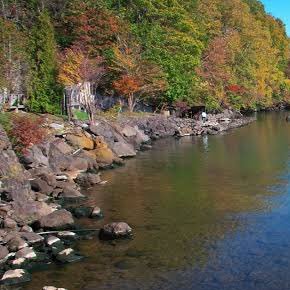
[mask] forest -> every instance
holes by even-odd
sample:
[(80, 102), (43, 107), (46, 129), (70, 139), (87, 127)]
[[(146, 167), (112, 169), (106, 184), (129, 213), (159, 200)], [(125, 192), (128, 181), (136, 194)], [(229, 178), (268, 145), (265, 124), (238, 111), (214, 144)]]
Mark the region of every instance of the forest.
[(290, 103), (290, 57), (289, 40), (283, 22), (266, 13), (262, 4), (257, 0), (1, 0), (0, 17), (0, 88), (16, 94), (21, 92), (27, 96), (27, 105), (30, 111), (42, 113), (59, 113), (65, 87), (87, 82), (93, 83), (96, 89), (102, 94), (108, 96), (122, 96), (126, 98), (129, 110), (133, 111), (138, 101), (146, 102), (159, 109), (174, 105), (184, 106), (205, 105), (210, 111), (229, 107), (237, 109), (263, 109), (282, 103)]

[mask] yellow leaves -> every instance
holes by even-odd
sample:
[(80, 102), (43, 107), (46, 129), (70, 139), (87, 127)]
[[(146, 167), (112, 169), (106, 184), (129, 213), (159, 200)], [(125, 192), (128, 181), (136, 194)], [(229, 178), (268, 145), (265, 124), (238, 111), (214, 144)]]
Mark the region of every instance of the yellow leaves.
[(72, 49), (67, 49), (65, 52), (64, 56), (62, 58), (62, 62), (60, 67), (58, 79), (60, 83), (66, 86), (69, 86), (77, 84), (81, 82), (80, 68), (85, 58), (81, 51), (76, 51)]

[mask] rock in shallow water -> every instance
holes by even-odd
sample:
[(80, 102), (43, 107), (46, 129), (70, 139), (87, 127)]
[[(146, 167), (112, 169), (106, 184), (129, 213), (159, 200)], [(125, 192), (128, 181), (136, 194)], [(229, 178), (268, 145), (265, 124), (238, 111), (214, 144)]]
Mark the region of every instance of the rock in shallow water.
[(16, 269), (14, 270), (10, 270), (5, 272), (1, 280), (1, 283), (5, 285), (13, 285), (21, 283), (29, 282), (31, 280), (31, 276), (26, 270), (20, 269)]
[(127, 223), (121, 222), (113, 222), (115, 223), (108, 224), (103, 227), (100, 231), (99, 237), (103, 240), (110, 240), (122, 238), (127, 238), (131, 236), (132, 234), (132, 229)]
[(56, 260), (62, 263), (69, 263), (76, 262), (82, 259), (83, 259), (83, 257), (79, 255), (71, 248), (67, 248), (58, 253), (56, 257)]

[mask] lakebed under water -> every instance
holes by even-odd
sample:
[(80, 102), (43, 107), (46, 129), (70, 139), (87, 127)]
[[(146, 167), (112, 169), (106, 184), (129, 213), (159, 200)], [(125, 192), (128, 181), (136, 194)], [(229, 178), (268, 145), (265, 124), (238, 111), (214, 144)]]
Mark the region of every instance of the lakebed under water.
[(100, 206), (104, 212), (105, 219), (98, 221), (84, 219), (79, 221), (85, 228), (99, 228), (102, 224), (114, 221), (126, 221), (134, 230), (134, 239), (115, 243), (101, 242), (97, 238), (79, 242), (78, 249), (86, 258), (81, 262), (64, 266), (52, 265), (45, 269), (33, 272), (33, 281), (25, 286), (18, 286), (12, 289), (39, 290), (45, 285), (52, 285), (70, 290), (135, 290), (139, 289), (180, 290), (233, 290), (270, 289), (281, 290), (290, 288), (290, 204), (289, 162), (290, 150), (290, 123), (285, 122), (285, 113), (258, 114), (258, 121), (245, 127), (231, 131), (223, 135), (164, 139), (155, 143), (153, 150), (140, 153), (136, 158), (128, 160), (125, 167), (103, 172), (103, 180), (109, 180), (107, 184), (86, 191), (89, 203)]

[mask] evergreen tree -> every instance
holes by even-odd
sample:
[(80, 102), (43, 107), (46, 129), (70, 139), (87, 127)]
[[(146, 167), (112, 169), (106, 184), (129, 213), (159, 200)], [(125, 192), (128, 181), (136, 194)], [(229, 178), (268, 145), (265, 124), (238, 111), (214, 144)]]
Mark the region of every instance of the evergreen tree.
[(29, 104), (31, 111), (40, 112), (48, 112), (53, 113), (59, 111), (60, 99), (60, 90), (56, 82), (57, 74), (56, 42), (55, 40), (54, 29), (49, 14), (46, 12), (42, 12), (38, 17), (35, 25), (32, 29), (30, 40), (30, 64), (31, 68), (29, 88)]

